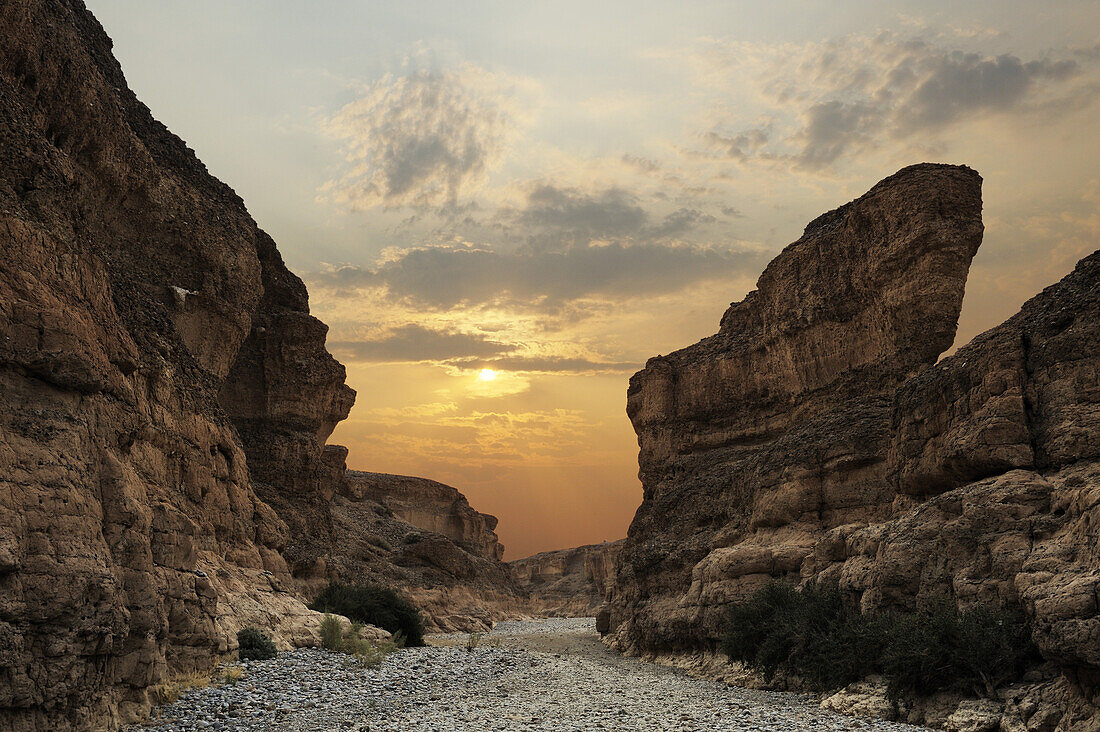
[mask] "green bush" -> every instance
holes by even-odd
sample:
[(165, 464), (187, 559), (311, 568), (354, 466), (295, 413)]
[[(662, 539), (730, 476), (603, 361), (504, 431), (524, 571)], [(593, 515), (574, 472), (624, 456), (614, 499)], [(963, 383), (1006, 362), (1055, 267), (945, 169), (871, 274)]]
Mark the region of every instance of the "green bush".
[(276, 647), (271, 639), (262, 631), (254, 627), (246, 627), (238, 632), (237, 636), (239, 649), (239, 660), (265, 660), (273, 658), (277, 655)]
[(331, 583), (319, 594), (309, 606), (312, 610), (343, 615), (356, 622), (374, 625), (395, 634), (400, 633), (407, 646), (423, 646), (423, 626), (419, 610), (406, 599), (389, 589), (371, 585), (346, 585), (339, 583)]
[(400, 632), (394, 633), (392, 637), (383, 641), (373, 642), (362, 637), (362, 624), (352, 621), (347, 630), (343, 631), (340, 619), (326, 612), (320, 627), (321, 643), (324, 648), (353, 656), (361, 663), (372, 668), (380, 666), (385, 656), (403, 647), (404, 640)]
[(319, 628), (322, 647), (329, 650), (337, 651), (341, 650), (342, 644), (342, 633), (340, 620), (336, 617), (326, 612)]
[(890, 682), (889, 693), (894, 699), (905, 693), (924, 695), (947, 689), (969, 692), (995, 699), (997, 687), (1019, 677), (1036, 655), (1025, 620), (1020, 614), (1007, 609), (978, 605), (959, 613), (953, 605), (941, 604), (930, 610), (895, 616), (890, 631), (890, 642), (881, 655), (882, 672)]
[(770, 679), (778, 672), (802, 678), (809, 687), (819, 690), (838, 689), (871, 673), (881, 673), (889, 681), (889, 693), (894, 699), (903, 694), (925, 695), (948, 688), (996, 698), (996, 688), (1020, 676), (1036, 654), (1023, 616), (1007, 609), (978, 605), (960, 613), (952, 604), (943, 603), (928, 611), (864, 615), (846, 604), (837, 586), (808, 586), (798, 589), (788, 583), (774, 581), (730, 609), (722, 648), (732, 661), (739, 661)]
[(768, 681), (779, 671), (801, 677), (810, 687), (821, 690), (840, 687), (857, 680), (873, 670), (868, 660), (877, 654), (876, 625), (848, 610), (837, 587), (808, 587), (799, 590), (789, 583), (775, 582), (766, 586), (744, 602), (733, 605), (730, 610), (728, 628), (722, 648), (729, 657), (761, 672)]

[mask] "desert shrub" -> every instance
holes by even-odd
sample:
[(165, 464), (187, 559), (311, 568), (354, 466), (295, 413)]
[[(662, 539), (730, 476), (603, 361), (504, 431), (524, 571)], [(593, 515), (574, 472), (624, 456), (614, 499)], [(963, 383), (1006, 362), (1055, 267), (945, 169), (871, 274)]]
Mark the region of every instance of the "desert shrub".
[(942, 603), (929, 610), (893, 616), (889, 628), (889, 642), (881, 656), (881, 671), (889, 682), (889, 694), (895, 698), (904, 694), (926, 695), (943, 690), (955, 690), (996, 698), (996, 688), (1018, 677), (1036, 656), (1024, 616), (1008, 609), (977, 605), (959, 613), (953, 605)]
[(319, 628), (322, 647), (330, 650), (337, 651), (341, 650), (342, 640), (342, 632), (340, 620), (336, 617), (326, 612)]
[(789, 583), (775, 582), (767, 585), (743, 602), (734, 604), (729, 611), (728, 629), (722, 647), (729, 657), (761, 672), (768, 681), (779, 671), (801, 677), (809, 687), (819, 689), (837, 688), (857, 680), (874, 669), (870, 661), (877, 655), (877, 625), (846, 608), (838, 588), (807, 586), (799, 590)]
[(238, 632), (239, 660), (264, 660), (274, 658), (278, 653), (272, 640), (262, 631), (254, 627), (246, 627)]
[(309, 606), (312, 610), (343, 615), (356, 622), (374, 625), (395, 634), (400, 632), (407, 646), (423, 646), (423, 626), (419, 610), (406, 599), (389, 589), (371, 585), (346, 585), (339, 583), (331, 583), (319, 594)]
[(325, 614), (320, 629), (322, 646), (326, 649), (350, 655), (363, 664), (372, 668), (380, 666), (385, 656), (403, 647), (404, 642), (400, 632), (383, 641), (373, 642), (362, 637), (362, 624), (352, 621), (346, 631), (342, 631), (341, 620), (330, 614)]
[(483, 633), (471, 633), (467, 635), (466, 646), (466, 650), (470, 652), (474, 651), (479, 645), (483, 637)]
[(385, 551), (393, 551), (392, 547), (386, 539), (380, 536), (371, 535), (366, 538), (367, 542), (376, 547)]
[(1023, 616), (1008, 609), (977, 605), (961, 613), (951, 603), (942, 603), (927, 611), (866, 615), (847, 605), (836, 586), (794, 588), (790, 583), (772, 582), (742, 602), (731, 605), (722, 648), (732, 661), (740, 661), (770, 679), (778, 672), (802, 678), (809, 687), (820, 690), (840, 688), (871, 673), (882, 673), (889, 682), (889, 693), (894, 699), (904, 694), (925, 695), (947, 689), (970, 692), (995, 698), (997, 687), (1020, 676), (1036, 654)]
[(245, 672), (243, 668), (239, 666), (227, 666), (219, 668), (217, 674), (211, 678), (211, 683), (218, 686), (225, 685), (234, 685), (238, 682), (245, 676)]

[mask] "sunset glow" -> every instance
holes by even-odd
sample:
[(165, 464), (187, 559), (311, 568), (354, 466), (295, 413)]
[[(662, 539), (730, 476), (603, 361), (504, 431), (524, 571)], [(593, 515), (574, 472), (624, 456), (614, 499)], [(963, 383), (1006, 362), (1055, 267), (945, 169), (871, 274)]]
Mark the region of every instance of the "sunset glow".
[(1026, 299), (1063, 276), (1100, 240), (1100, 146), (1090, 145), (1100, 104), (1099, 5), (1056, 1), (1033, 23), (1034, 3), (863, 2), (859, 12), (838, 12), (834, 4), (776, 3), (376, 3), (265, 3), (262, 14), (241, 3), (136, 3), (131, 0), (90, 0), (138, 97), (238, 194), (308, 288), (310, 311), (329, 326), (327, 347), (345, 366), (357, 403), (330, 441), (348, 446), (350, 468), (427, 477), (456, 486), (477, 510), (496, 515), (507, 558), (622, 537), (641, 499), (637, 441), (625, 411), (628, 378), (652, 356), (669, 353), (715, 332), (724, 309), (750, 292), (763, 267), (815, 217), (850, 200), (902, 166), (923, 161), (966, 163), (983, 175), (985, 239), (971, 268), (957, 340), (962, 343), (1013, 314)]

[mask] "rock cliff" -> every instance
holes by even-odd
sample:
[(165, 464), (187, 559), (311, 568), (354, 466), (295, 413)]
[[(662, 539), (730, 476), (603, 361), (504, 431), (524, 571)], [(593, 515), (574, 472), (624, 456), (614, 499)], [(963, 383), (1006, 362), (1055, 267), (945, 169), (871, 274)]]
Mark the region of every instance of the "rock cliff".
[(545, 552), (509, 562), (521, 587), (530, 593), (530, 608), (535, 615), (558, 617), (594, 617), (606, 602), (615, 576), (616, 562), (624, 540)]
[(503, 558), (504, 550), (494, 530), (498, 522), (495, 516), (478, 512), (471, 507), (465, 496), (453, 487), (423, 478), (356, 471), (348, 471), (347, 476), (349, 492), (355, 498), (371, 500), (381, 504), (399, 519), (421, 529), (443, 535), (476, 556), (498, 560)]
[[(301, 599), (327, 579), (359, 579), (343, 547), (350, 529), (343, 474), (345, 450), (324, 442), (351, 406), (355, 393), (344, 384), (344, 368), (325, 351), (326, 326), (309, 314), (306, 290), (230, 188), (212, 177), (187, 146), (155, 120), (128, 88), (105, 32), (79, 0), (12, 0), (0, 4), (0, 356), (0, 730), (60, 730), (116, 727), (148, 712), (147, 688), (176, 673), (205, 668), (235, 648), (238, 627), (252, 623), (273, 631), (282, 647), (313, 642), (313, 615)], [(398, 555), (433, 556), (465, 552), (442, 537), (409, 543)], [(477, 557), (472, 570), (514, 591), (507, 570), (494, 558)], [(377, 532), (385, 532), (395, 518), (381, 516)], [(390, 568), (393, 582), (416, 579)], [(421, 573), (432, 593), (437, 579)]]
[(347, 471), (337, 496), (331, 503), (332, 526), (332, 548), (328, 559), (332, 573), (339, 577), (400, 587), (423, 610), (427, 629), (444, 632), (488, 631), (496, 620), (525, 617), (527, 593), (519, 586), (510, 567), (499, 560), (504, 551), (493, 531), (497, 518), (473, 510), (463, 495), (450, 486), (420, 478), (353, 471)]
[(1072, 274), (1028, 302), (1019, 314), (937, 364), (937, 357), (952, 344), (969, 263), (982, 238), (980, 177), (968, 168), (925, 164), (902, 169), (860, 198), (817, 219), (765, 269), (754, 292), (725, 312), (718, 334), (684, 350), (653, 359), (630, 381), (627, 410), (639, 437), (643, 499), (623, 548), (611, 606), (612, 644), (639, 653), (713, 651), (721, 634), (726, 605), (776, 576), (802, 581), (834, 580), (867, 610), (913, 606), (944, 595), (964, 606), (978, 599), (1022, 603), (1044, 655), (1059, 665), (1079, 702), (1094, 694), (1100, 624), (1095, 597), (1100, 581), (1094, 536), (1100, 440), (1100, 253), (1084, 259)]

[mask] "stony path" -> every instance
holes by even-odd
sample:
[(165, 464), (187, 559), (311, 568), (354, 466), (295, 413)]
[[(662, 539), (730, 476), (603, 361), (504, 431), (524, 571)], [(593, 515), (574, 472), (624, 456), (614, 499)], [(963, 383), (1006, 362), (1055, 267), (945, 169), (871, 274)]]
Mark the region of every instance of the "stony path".
[(161, 709), (161, 721), (150, 726), (158, 731), (213, 730), (316, 732), (351, 730), (358, 732), (432, 732), (634, 730), (749, 730), (769, 732), (801, 730), (878, 730), (896, 732), (921, 729), (908, 725), (841, 716), (821, 709), (803, 695), (745, 690), (686, 676), (678, 671), (617, 656), (599, 644), (591, 618), (501, 623), (472, 651), (466, 650), (466, 636), (436, 636), (433, 647), (406, 649), (388, 657), (380, 669), (367, 669), (340, 655), (310, 648), (280, 655), (276, 660), (245, 664), (247, 675), (238, 684), (192, 691), (175, 704)]

